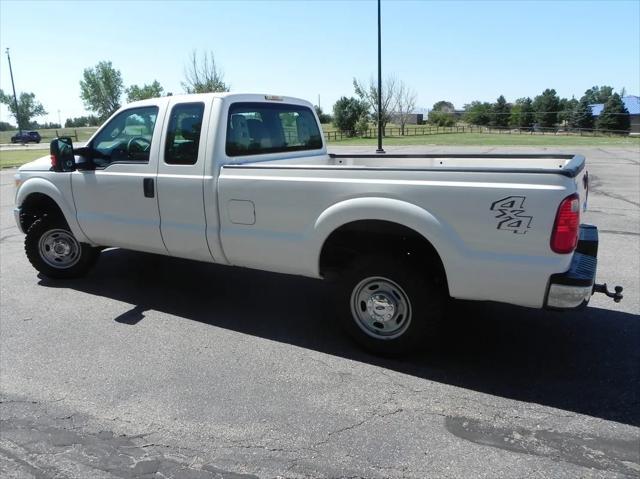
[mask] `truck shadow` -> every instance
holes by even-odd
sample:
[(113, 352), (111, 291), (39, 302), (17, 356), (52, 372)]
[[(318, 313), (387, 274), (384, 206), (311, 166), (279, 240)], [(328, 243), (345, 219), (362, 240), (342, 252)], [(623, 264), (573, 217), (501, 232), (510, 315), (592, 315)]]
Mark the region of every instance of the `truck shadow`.
[(320, 281), (244, 269), (219, 266), (122, 250), (107, 250), (90, 276), (81, 280), (59, 281), (40, 279), (41, 286), (69, 288), (132, 304), (131, 310), (113, 319), (122, 327), (134, 327), (140, 321), (146, 321), (144, 311), (154, 310), (240, 332), (375, 365), (418, 377), (517, 400), (531, 402), (640, 427), (640, 321), (637, 315), (596, 308), (588, 308), (580, 312), (554, 313), (496, 304), (457, 301), (452, 304), (441, 343), (434, 351), (401, 360), (379, 358), (360, 351), (341, 331), (333, 317), (329, 289)]

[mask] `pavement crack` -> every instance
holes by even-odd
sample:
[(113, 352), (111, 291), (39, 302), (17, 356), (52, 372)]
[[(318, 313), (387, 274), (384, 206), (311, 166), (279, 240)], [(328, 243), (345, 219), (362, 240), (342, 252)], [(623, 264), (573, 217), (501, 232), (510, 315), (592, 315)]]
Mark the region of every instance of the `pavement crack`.
[(368, 415), (368, 416), (357, 422), (341, 428), (329, 432), (323, 440), (316, 443), (311, 447), (315, 448), (328, 444), (334, 436), (349, 431), (356, 429), (362, 426), (368, 422), (377, 418), (381, 419), (398, 414), (405, 410), (402, 408), (397, 408), (393, 410), (385, 413), (380, 413), (376, 411)]
[(39, 404), (39, 402), (38, 401), (22, 400), (0, 400), (0, 404), (22, 403), (23, 404)]

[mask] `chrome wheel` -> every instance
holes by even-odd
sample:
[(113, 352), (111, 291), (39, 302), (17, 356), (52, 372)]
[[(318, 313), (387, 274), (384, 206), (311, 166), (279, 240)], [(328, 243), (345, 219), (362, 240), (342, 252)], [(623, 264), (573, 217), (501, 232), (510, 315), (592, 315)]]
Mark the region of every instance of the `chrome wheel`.
[(353, 319), (365, 333), (377, 339), (394, 339), (403, 334), (409, 326), (411, 321), (411, 304), (407, 295), (401, 287), (391, 280), (383, 277), (368, 277), (356, 285), (351, 296), (351, 310)]
[(73, 266), (80, 260), (81, 254), (81, 249), (80, 245), (70, 232), (62, 229), (54, 229), (46, 232), (41, 236), (38, 245), (38, 251), (40, 256), (45, 263), (54, 268), (61, 269), (69, 268)]

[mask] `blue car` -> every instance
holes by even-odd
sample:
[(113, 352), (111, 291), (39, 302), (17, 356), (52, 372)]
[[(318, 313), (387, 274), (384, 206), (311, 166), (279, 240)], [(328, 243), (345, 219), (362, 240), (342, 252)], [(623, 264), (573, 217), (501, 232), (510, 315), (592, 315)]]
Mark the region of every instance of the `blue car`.
[(41, 139), (40, 134), (36, 131), (24, 131), (11, 137), (11, 142), (14, 143), (30, 143), (28, 142), (40, 143)]

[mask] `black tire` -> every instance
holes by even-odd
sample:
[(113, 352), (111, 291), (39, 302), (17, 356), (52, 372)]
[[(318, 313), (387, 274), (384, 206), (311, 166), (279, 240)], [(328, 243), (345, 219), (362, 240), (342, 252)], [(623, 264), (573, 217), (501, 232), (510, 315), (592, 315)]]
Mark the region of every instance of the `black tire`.
[[(422, 263), (413, 265), (407, 260), (376, 256), (367, 256), (356, 261), (342, 276), (338, 283), (338, 313), (343, 327), (356, 342), (370, 352), (386, 356), (400, 356), (422, 350), (432, 349), (438, 337), (444, 313), (444, 308), (447, 296), (443, 278), (438, 269)], [(378, 321), (377, 309), (389, 319)]]
[[(69, 279), (83, 276), (92, 268), (96, 261), (100, 250), (77, 241), (64, 220), (58, 220), (45, 216), (38, 219), (29, 227), (25, 239), (25, 250), (28, 260), (37, 271), (50, 278), (61, 279)], [(69, 250), (68, 254), (62, 253), (56, 261), (56, 250), (49, 246), (57, 241), (62, 252)]]

